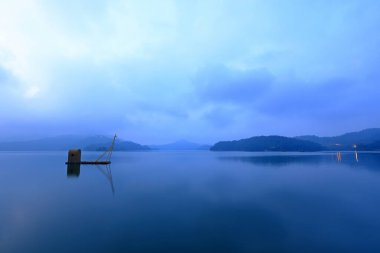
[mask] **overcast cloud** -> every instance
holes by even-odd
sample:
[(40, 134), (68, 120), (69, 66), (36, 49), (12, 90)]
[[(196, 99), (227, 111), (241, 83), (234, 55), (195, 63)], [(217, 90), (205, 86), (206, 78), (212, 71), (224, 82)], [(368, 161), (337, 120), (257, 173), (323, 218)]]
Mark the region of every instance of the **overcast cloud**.
[(367, 0), (303, 1), (299, 0), (225, 1), (216, 0), (196, 1), (103, 1), (1, 0), (0, 5), (0, 140), (31, 138), (64, 134), (112, 134), (116, 131), (123, 138), (146, 144), (161, 143), (183, 138), (208, 144), (222, 139), (235, 139), (264, 134), (300, 135), (305, 134), (333, 135), (369, 127), (380, 127), (380, 73), (380, 2)]

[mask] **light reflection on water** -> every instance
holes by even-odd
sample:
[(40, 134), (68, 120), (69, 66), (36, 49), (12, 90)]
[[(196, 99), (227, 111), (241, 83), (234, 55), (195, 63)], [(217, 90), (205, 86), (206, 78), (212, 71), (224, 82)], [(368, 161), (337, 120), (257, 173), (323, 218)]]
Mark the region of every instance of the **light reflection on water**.
[[(358, 153), (358, 160), (353, 152), (342, 152), (340, 161), (335, 153), (267, 153), (203, 152), (160, 152), (114, 153), (113, 162), (110, 167), (82, 166), (78, 168), (68, 168), (64, 163), (67, 156), (66, 152), (0, 152), (0, 159), (0, 252), (222, 252), (380, 252), (380, 202), (380, 153)], [(90, 152), (83, 155), (90, 160), (99, 154)]]

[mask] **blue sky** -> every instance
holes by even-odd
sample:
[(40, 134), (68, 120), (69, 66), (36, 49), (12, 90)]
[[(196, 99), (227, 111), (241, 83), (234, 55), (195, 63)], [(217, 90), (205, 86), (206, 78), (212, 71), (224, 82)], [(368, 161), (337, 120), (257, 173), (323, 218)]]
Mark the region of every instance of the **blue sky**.
[(117, 132), (123, 138), (146, 144), (169, 142), (179, 139), (187, 139), (204, 143), (261, 135), (276, 134), (291, 136), (305, 134), (333, 135), (369, 127), (380, 127), (380, 31), (380, 1), (360, 0), (329, 0), (304, 1), (298, 0), (204, 1), (106, 1), (0, 0), (0, 140), (20, 139), (67, 134), (111, 134)]

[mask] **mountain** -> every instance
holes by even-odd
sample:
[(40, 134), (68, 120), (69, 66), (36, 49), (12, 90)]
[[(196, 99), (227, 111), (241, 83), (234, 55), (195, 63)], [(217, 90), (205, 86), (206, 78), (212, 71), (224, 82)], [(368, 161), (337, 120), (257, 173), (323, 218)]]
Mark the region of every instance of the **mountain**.
[(376, 143), (375, 142), (380, 140), (380, 128), (372, 128), (356, 132), (352, 132), (337, 136), (329, 137), (320, 137), (313, 135), (306, 136), (302, 136), (294, 137), (301, 140), (305, 140), (315, 142), (327, 147), (328, 149), (333, 150), (354, 150), (353, 145), (357, 145), (359, 150), (363, 146), (367, 146), (368, 149), (372, 146), (368, 144)]
[[(92, 146), (97, 146), (101, 147), (105, 146), (108, 148), (112, 142), (112, 138), (107, 136), (99, 135), (89, 136), (67, 135), (61, 135), (63, 136), (51, 137), (34, 140), (11, 142), (4, 142), (0, 143), (0, 151), (55, 151), (72, 149), (76, 148), (85, 149)], [(134, 143), (136, 146), (127, 142), (120, 140), (120, 150), (141, 150), (141, 145)]]
[(246, 139), (237, 140), (233, 141), (225, 141), (219, 142), (212, 146), (209, 150), (216, 151), (321, 151), (326, 149), (323, 146), (317, 143), (305, 140), (280, 136), (259, 136)]
[(368, 151), (380, 151), (380, 141), (376, 141), (374, 142), (373, 142), (369, 144), (359, 145), (358, 148), (359, 150)]
[(5, 151), (26, 151), (53, 150), (51, 151), (58, 150), (66, 150), (72, 148), (82, 148), (93, 143), (102, 143), (107, 142), (111, 143), (112, 139), (108, 137), (100, 135), (94, 136), (89, 136), (67, 135), (63, 135), (61, 136), (45, 138), (34, 140), (23, 141), (11, 142), (6, 142), (0, 143), (0, 150)]
[[(129, 141), (116, 141), (115, 144), (113, 151), (146, 151), (151, 150), (148, 146), (142, 145)], [(84, 147), (84, 150), (91, 151), (103, 151), (107, 150), (110, 146), (110, 145), (109, 141), (108, 143), (98, 144), (94, 144)]]
[(175, 142), (161, 145), (149, 145), (150, 148), (156, 150), (209, 150), (210, 146), (208, 145), (204, 145), (191, 142), (184, 140), (180, 140)]

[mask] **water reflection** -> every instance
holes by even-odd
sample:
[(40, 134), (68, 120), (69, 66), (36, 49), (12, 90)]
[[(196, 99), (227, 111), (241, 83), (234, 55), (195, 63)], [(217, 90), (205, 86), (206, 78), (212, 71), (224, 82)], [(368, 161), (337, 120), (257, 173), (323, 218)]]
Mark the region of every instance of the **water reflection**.
[(110, 165), (100, 166), (101, 165), (96, 165), (97, 169), (106, 177), (110, 184), (111, 188), (113, 194), (115, 194), (115, 190), (113, 182), (112, 173)]
[[(346, 252), (380, 252), (380, 220), (377, 216), (380, 212), (380, 172), (380, 153), (369, 153), (359, 151), (357, 160), (354, 152), (341, 152), (342, 162), (337, 162), (337, 152), (306, 153), (186, 152), (121, 152), (116, 154), (112, 169), (104, 166), (81, 165), (67, 168), (66, 178), (62, 161), (67, 152), (0, 153), (0, 183), (1, 187), (0, 196), (0, 253), (22, 253), (26, 252), (57, 253), (82, 251), (95, 253), (102, 252), (219, 252), (291, 252), (295, 253)], [(114, 197), (110, 195), (109, 186), (113, 192), (113, 176), (117, 177), (118, 194)]]
[[(110, 165), (95, 165), (96, 168), (101, 172), (101, 174), (105, 176), (110, 185), (112, 193), (114, 194), (115, 192), (114, 184), (113, 182), (112, 173)], [(81, 168), (81, 164), (77, 164), (69, 163), (67, 165), (67, 177), (70, 178), (78, 178), (80, 175)], [(87, 166), (93, 168), (94, 166)]]
[(227, 161), (245, 162), (257, 165), (268, 166), (285, 166), (291, 164), (298, 164), (296, 163), (305, 164), (315, 164), (323, 162), (325, 159), (329, 159), (330, 157), (318, 155), (291, 155), (287, 156), (281, 155), (272, 155), (258, 156), (229, 156), (219, 157), (220, 160)]
[(378, 166), (380, 163), (380, 154), (377, 152), (359, 152), (356, 151), (352, 152), (323, 153), (319, 154), (304, 154), (284, 155), (280, 154), (266, 155), (260, 155), (256, 154), (251, 156), (244, 155), (224, 156), (217, 158), (223, 161), (239, 162), (248, 163), (258, 166), (279, 167), (291, 165), (309, 165), (324, 164), (328, 165), (332, 162), (350, 166), (350, 167), (367, 169), (373, 171), (380, 171), (380, 167)]
[(68, 163), (67, 166), (67, 176), (68, 178), (79, 177), (80, 173), (80, 164), (76, 163)]
[[(336, 154), (336, 160), (339, 162), (343, 161), (342, 160), (342, 154), (339, 150)], [(355, 149), (354, 154), (354, 158), (356, 162), (359, 162), (359, 156), (357, 151)]]
[(337, 152), (337, 161), (339, 162), (343, 161), (342, 160), (341, 152)]

